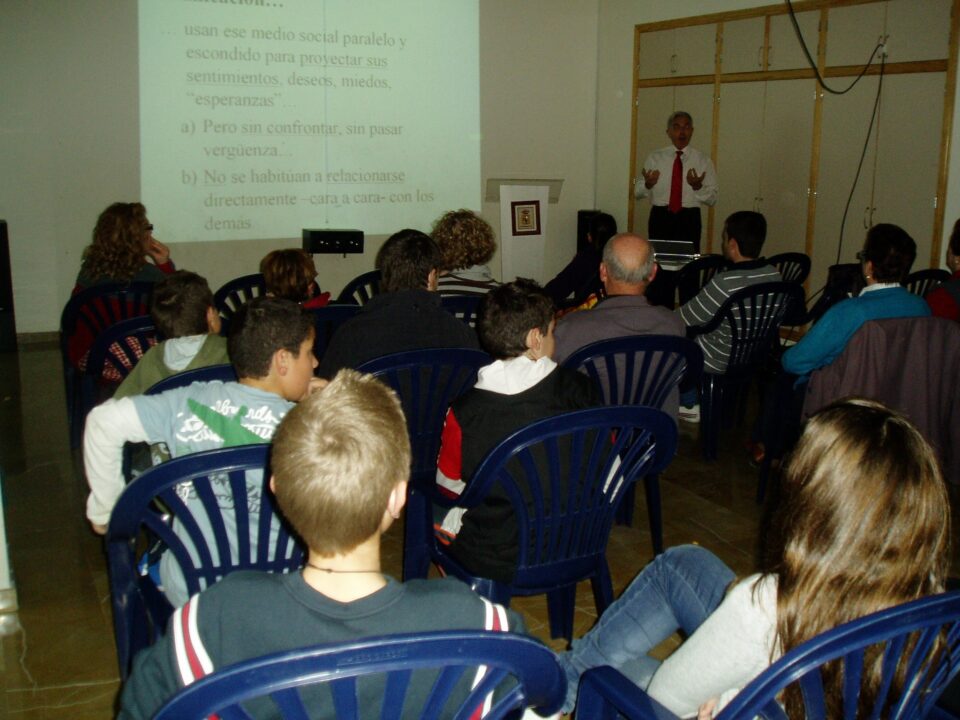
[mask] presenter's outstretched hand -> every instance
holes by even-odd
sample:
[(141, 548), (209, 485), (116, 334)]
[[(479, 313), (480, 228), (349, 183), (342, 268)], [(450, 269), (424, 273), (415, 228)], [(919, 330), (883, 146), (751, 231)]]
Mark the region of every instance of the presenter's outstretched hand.
[(701, 189), (706, 174), (706, 170), (699, 176), (692, 167), (688, 172), (686, 178), (688, 183), (695, 192)]
[(646, 188), (649, 189), (653, 187), (658, 181), (660, 175), (660, 171), (655, 169), (648, 171), (642, 168), (642, 174), (644, 178)]

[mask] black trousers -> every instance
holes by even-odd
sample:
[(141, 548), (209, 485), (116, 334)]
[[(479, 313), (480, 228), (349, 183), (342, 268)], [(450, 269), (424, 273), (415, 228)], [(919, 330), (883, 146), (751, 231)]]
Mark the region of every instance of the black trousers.
[(671, 213), (666, 206), (652, 206), (648, 223), (648, 237), (652, 239), (665, 240), (687, 240), (694, 243), (695, 252), (700, 253), (701, 221), (700, 208), (682, 208), (679, 213)]

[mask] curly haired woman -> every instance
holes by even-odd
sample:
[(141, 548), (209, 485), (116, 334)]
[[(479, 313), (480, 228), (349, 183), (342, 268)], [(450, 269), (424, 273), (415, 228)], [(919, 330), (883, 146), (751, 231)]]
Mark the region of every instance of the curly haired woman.
[[(153, 237), (153, 227), (147, 218), (145, 207), (139, 203), (113, 203), (100, 214), (93, 232), (92, 243), (84, 250), (82, 264), (77, 279), (74, 294), (89, 287), (106, 283), (155, 282), (175, 270), (168, 247)], [(146, 255), (154, 262), (146, 262)]]
[(435, 222), (431, 235), (441, 249), (442, 274), (438, 281), (438, 292), (448, 295), (482, 295), (501, 284), (494, 280), (487, 264), (494, 254), (496, 247), (493, 230), (487, 222), (469, 210), (449, 211)]

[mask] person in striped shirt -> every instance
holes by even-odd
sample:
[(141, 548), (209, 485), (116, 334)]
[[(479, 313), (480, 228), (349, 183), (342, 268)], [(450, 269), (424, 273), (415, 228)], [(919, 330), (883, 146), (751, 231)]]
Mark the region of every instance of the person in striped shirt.
[[(781, 281), (780, 273), (764, 259), (761, 254), (766, 235), (767, 224), (763, 214), (752, 211), (737, 211), (725, 219), (722, 237), (722, 253), (731, 265), (729, 269), (717, 273), (701, 290), (697, 295), (677, 310), (687, 327), (706, 325), (715, 317), (723, 304), (734, 292), (753, 285)], [(731, 339), (725, 326), (708, 334), (696, 336), (696, 341), (704, 353), (704, 371), (714, 373), (723, 373), (726, 369), (731, 349)], [(694, 389), (683, 394), (681, 398), (680, 419), (692, 422), (699, 422), (698, 390)]]

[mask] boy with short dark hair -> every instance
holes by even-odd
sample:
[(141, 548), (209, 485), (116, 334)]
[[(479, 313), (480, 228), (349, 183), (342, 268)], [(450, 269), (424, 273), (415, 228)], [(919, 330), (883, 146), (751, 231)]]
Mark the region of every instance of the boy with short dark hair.
[[(519, 616), (474, 594), (466, 585), (455, 579), (416, 580), (401, 584), (381, 572), (380, 537), (398, 517), (405, 502), (410, 463), (410, 447), (401, 406), (394, 392), (371, 376), (344, 369), (322, 390), (289, 411), (273, 438), (271, 483), (280, 509), (309, 547), (308, 561), (300, 573), (283, 574), (235, 572), (191, 599), (173, 615), (166, 635), (138, 656), (122, 695), (120, 718), (148, 718), (177, 690), (227, 665), (270, 653), (329, 642), (345, 642), (375, 635), (458, 629), (523, 630)], [(364, 716), (373, 716), (382, 703), (382, 686), (361, 684), (359, 702)], [(311, 708), (311, 716), (328, 717), (330, 707)], [(415, 680), (412, 692), (419, 694), (430, 689)]]
[[(600, 404), (599, 392), (587, 376), (559, 366), (552, 358), (555, 348), (553, 303), (533, 280), (519, 279), (490, 291), (480, 303), (478, 331), (482, 345), (497, 360), (479, 369), (477, 384), (451, 405), (444, 427), (438, 463), (437, 482), (445, 491), (458, 496), (485, 455), (513, 432), (540, 419)], [(449, 552), (474, 574), (503, 582), (510, 582), (515, 572), (518, 547), (517, 526), (510, 503), (505, 497), (488, 497), (487, 501), (467, 511), (454, 507), (438, 518), (437, 537), (450, 544)]]
[(158, 382), (176, 373), (229, 362), (226, 339), (220, 336), (221, 320), (213, 302), (213, 294), (206, 279), (196, 273), (181, 270), (174, 272), (155, 284), (151, 297), (150, 313), (159, 335), (165, 339), (144, 354), (118, 388), (113, 397), (120, 398), (141, 394)]
[[(156, 395), (110, 400), (92, 410), (87, 418), (84, 439), (84, 464), (91, 491), (87, 504), (87, 516), (96, 532), (104, 534), (112, 509), (124, 487), (122, 472), (122, 450), (125, 442), (165, 443), (174, 457), (217, 448), (269, 442), (279, 422), (295, 404), (324, 383), (312, 375), (317, 362), (313, 354), (314, 329), (312, 315), (291, 301), (261, 296), (244, 305), (232, 321), (228, 347), (239, 381), (198, 383)], [(167, 553), (160, 560), (160, 576), (167, 597), (175, 607), (188, 599), (181, 570)], [(212, 484), (223, 508), (233, 507), (228, 483)], [(247, 482), (262, 483), (262, 479), (251, 474)], [(256, 527), (255, 518), (251, 517), (252, 533)]]

